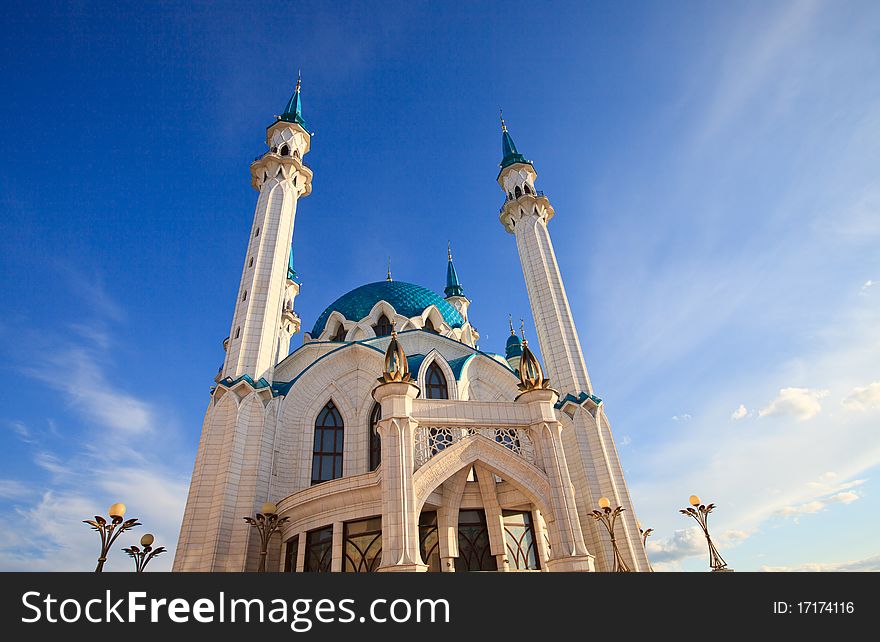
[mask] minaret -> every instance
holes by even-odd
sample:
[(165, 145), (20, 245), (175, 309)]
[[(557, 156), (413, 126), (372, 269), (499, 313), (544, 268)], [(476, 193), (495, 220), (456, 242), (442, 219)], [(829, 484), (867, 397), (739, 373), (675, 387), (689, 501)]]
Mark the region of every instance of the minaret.
[(448, 243), (447, 251), (448, 256), (446, 286), (444, 290), (445, 298), (461, 315), (466, 322), (468, 319), (468, 309), (471, 302), (468, 298), (464, 296), (463, 289), (454, 266), (451, 249), (451, 243)]
[(505, 357), (508, 363), (513, 370), (518, 372), (521, 360), (522, 352), (522, 343), (515, 331), (512, 320), (512, 316), (509, 317), (510, 335), (506, 341)]
[(636, 519), (602, 400), (594, 395), (547, 225), (555, 212), (546, 196), (533, 186), (537, 175), (532, 163), (519, 153), (502, 117), (502, 159), (497, 181), (507, 196), (500, 212), (500, 220), (507, 231), (515, 236), (545, 369), (560, 395), (560, 419), (571, 420), (571, 427), (563, 430), (563, 441), (572, 479), (581, 525), (589, 550), (597, 556), (599, 570), (612, 570), (611, 546), (608, 539), (589, 516), (600, 497), (607, 497), (625, 509), (618, 524), (617, 537), (621, 551), (630, 569), (640, 571), (650, 569), (640, 537)]
[(555, 211), (543, 193), (535, 190), (534, 183), (537, 175), (531, 161), (527, 160), (518, 151), (502, 117), (501, 121), (503, 158), (497, 180), (507, 197), (500, 214), (500, 219), (506, 230), (515, 235), (545, 368), (563, 396), (567, 393), (593, 392), (547, 226)]
[(293, 301), (299, 289), (292, 266), (292, 251), (291, 242), (298, 199), (310, 194), (313, 174), (302, 158), (310, 149), (310, 135), (303, 120), (300, 94), (301, 82), (298, 78), (295, 90), (284, 111), (267, 129), (266, 139), (267, 151), (250, 165), (252, 185), (259, 193), (234, 312), (222, 377), (238, 378), (246, 373), (256, 381), (262, 378), (271, 381), (275, 364), (288, 354), (291, 335), (299, 331), (299, 319), (293, 312)]

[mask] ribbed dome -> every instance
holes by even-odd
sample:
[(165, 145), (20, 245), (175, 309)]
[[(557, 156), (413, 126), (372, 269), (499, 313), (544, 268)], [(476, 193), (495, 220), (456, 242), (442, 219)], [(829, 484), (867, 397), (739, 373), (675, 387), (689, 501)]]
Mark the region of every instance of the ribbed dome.
[(464, 320), (456, 309), (439, 294), (421, 286), (401, 281), (381, 281), (361, 286), (343, 295), (326, 308), (318, 318), (311, 332), (313, 338), (318, 337), (323, 331), (332, 312), (336, 311), (342, 314), (347, 320), (358, 321), (366, 317), (377, 302), (383, 300), (390, 304), (398, 314), (408, 317), (419, 316), (428, 306), (435, 305), (446, 323), (452, 327), (462, 327)]

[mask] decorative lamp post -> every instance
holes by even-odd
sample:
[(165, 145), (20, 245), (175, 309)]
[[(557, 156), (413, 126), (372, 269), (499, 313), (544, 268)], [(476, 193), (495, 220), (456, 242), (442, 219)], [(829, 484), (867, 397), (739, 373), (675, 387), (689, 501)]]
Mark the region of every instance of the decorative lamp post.
[(83, 523), (89, 524), (94, 530), (98, 531), (101, 538), (101, 553), (99, 557), (95, 572), (102, 572), (109, 550), (120, 534), (129, 529), (141, 525), (136, 518), (123, 521), (123, 517), (126, 511), (126, 506), (122, 503), (115, 503), (109, 509), (110, 522), (101, 516), (96, 515), (94, 520), (83, 520)]
[(140, 542), (143, 550), (133, 544), (131, 547), (121, 549), (125, 552), (134, 560), (137, 574), (143, 572), (148, 562), (156, 556), (166, 551), (164, 547), (151, 548), (155, 537), (148, 533), (142, 536)]
[(590, 513), (592, 517), (604, 525), (610, 536), (614, 558), (613, 572), (630, 572), (619, 550), (615, 537), (614, 530), (616, 521), (618, 517), (625, 509), (620, 506), (618, 506), (612, 510), (610, 499), (603, 497), (599, 499), (598, 504), (601, 510), (594, 510)]
[[(639, 530), (642, 537), (643, 547), (647, 555), (647, 539), (654, 531), (654, 529), (650, 528), (643, 530), (640, 523), (639, 526)], [(653, 568), (651, 566), (649, 561), (648, 566), (649, 571), (653, 572)]]
[(260, 559), (258, 568), (258, 572), (262, 573), (266, 572), (266, 563), (268, 544), (272, 535), (278, 528), (282, 524), (290, 518), (277, 516), (277, 507), (274, 503), (268, 502), (261, 507), (261, 512), (259, 512), (253, 517), (246, 517), (242, 518), (250, 525), (258, 529), (261, 539), (261, 544)]
[(680, 510), (682, 514), (694, 518), (698, 523), (705, 536), (709, 550), (709, 556), (710, 566), (713, 572), (733, 571), (727, 567), (727, 564), (721, 556), (710, 537), (707, 524), (708, 514), (714, 510), (715, 504), (710, 504), (706, 505), (702, 504), (700, 498), (695, 495), (691, 495), (689, 499), (690, 507)]

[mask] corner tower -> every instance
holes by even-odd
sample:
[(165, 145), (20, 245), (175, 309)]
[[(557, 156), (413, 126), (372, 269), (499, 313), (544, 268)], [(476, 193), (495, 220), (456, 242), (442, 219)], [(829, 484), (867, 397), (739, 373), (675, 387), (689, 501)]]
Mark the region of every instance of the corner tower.
[(293, 311), (293, 302), (299, 291), (298, 279), (293, 268), (291, 243), (298, 199), (310, 195), (313, 175), (303, 158), (310, 148), (310, 136), (302, 116), (300, 79), (282, 114), (267, 128), (266, 139), (267, 151), (255, 159), (250, 168), (252, 185), (259, 193), (230, 331), (226, 356), (220, 377), (236, 379), (247, 374), (255, 381), (263, 378), (271, 382), (275, 365), (288, 354), (291, 336), (300, 330), (300, 320)]
[(564, 426), (570, 420), (570, 426), (563, 431), (563, 440), (575, 491), (578, 512), (588, 547), (595, 555), (599, 570), (611, 570), (613, 563), (610, 542), (589, 516), (601, 497), (607, 497), (625, 509), (618, 527), (621, 552), (631, 570), (650, 570), (640, 537), (637, 523), (602, 400), (594, 394), (547, 225), (556, 213), (543, 191), (535, 190), (536, 172), (532, 163), (518, 151), (502, 117), (502, 159), (497, 181), (506, 195), (499, 218), (506, 231), (515, 237), (545, 368), (555, 388), (559, 390), (561, 401), (556, 405)]

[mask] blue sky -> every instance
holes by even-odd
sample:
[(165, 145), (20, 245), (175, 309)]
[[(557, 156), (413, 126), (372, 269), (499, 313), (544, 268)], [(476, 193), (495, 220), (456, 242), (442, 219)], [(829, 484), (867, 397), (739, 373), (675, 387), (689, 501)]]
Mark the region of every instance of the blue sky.
[[(299, 206), (293, 245), (304, 286), (295, 304), (306, 328), (341, 292), (383, 277), (388, 254), (396, 277), (442, 290), (449, 238), (484, 350), (502, 351), (508, 312), (531, 321), (515, 245), (496, 219), (503, 196), (495, 181), (500, 154), (498, 107), (556, 209), (551, 231), (596, 392), (605, 399), (639, 518), (657, 531), (649, 549), (657, 569), (704, 570), (703, 545), (678, 510), (693, 492), (719, 504), (710, 524), (725, 558), (735, 569), (880, 569), (878, 467), (880, 460), (880, 97), (880, 7), (871, 2), (723, 3), (468, 3), (467, 8), (435, 3), (273, 3), (95, 7), (85, 3), (45, 4), (6, 15), (0, 44), (0, 165), (0, 369), (0, 569), (91, 569), (96, 537), (80, 521), (121, 499), (167, 547), (175, 542), (209, 388), (221, 360), (257, 192), (249, 188), (248, 162), (263, 149), (263, 130), (283, 107), (302, 68), (304, 115), (316, 133), (308, 160), (315, 171), (314, 193)], [(117, 553), (107, 568), (128, 569), (129, 562)], [(23, 518), (34, 525), (27, 533), (12, 525)], [(154, 568), (170, 568), (168, 554)]]

